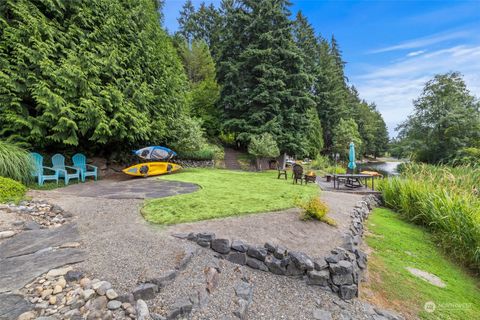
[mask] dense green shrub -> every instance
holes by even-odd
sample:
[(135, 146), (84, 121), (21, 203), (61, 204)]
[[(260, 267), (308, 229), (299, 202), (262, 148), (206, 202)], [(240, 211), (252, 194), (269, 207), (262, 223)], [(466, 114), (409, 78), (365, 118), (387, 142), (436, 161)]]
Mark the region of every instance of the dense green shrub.
[(395, 144), (395, 153), (404, 156), (409, 156), (418, 161), (433, 163), (447, 163), (458, 157), (463, 158), (463, 154), (469, 149), (475, 153), (474, 149), (480, 148), (480, 101), (468, 89), (461, 73), (455, 72), (450, 72), (445, 74), (436, 74), (432, 80), (427, 82), (419, 98), (413, 101), (414, 111), (399, 127), (399, 138)]
[(129, 150), (152, 142), (168, 144), (172, 140), (170, 125), (187, 112), (186, 94), (187, 84), (183, 68), (169, 37), (159, 23), (158, 5), (156, 1), (141, 0), (42, 1), (36, 0), (5, 0), (0, 7), (0, 137), (39, 148), (61, 149), (73, 146), (107, 154), (118, 149)]
[(362, 153), (362, 140), (358, 131), (358, 126), (354, 120), (350, 119), (344, 120), (345, 119), (340, 119), (339, 123), (336, 127), (334, 132), (333, 141), (333, 150), (337, 153), (339, 153), (341, 159), (348, 159), (349, 149), (350, 142), (353, 142), (355, 145), (357, 159)]
[(0, 141), (0, 176), (9, 178), (26, 183), (32, 179), (33, 163), (30, 156), (28, 152), (21, 148), (3, 141)]
[(457, 152), (453, 160), (450, 161), (452, 165), (458, 166), (459, 165), (465, 165), (480, 166), (480, 148), (471, 147), (469, 148), (464, 148), (458, 151)]
[(170, 130), (170, 134), (172, 137), (169, 147), (170, 147), (178, 153), (188, 153), (197, 152), (201, 150), (207, 143), (204, 133), (201, 126), (201, 120), (199, 119), (183, 116), (176, 119), (172, 122)]
[(7, 202), (11, 201), (16, 202), (22, 199), (26, 193), (27, 189), (24, 185), (16, 181), (9, 178), (0, 177), (0, 203)]
[(276, 157), (280, 155), (280, 151), (276, 142), (271, 134), (268, 133), (264, 133), (260, 135), (253, 135), (248, 146), (248, 153), (258, 158), (272, 158)]
[(347, 169), (339, 165), (335, 166), (337, 167), (333, 166), (329, 166), (323, 169), (326, 173), (333, 174), (345, 174)]
[(204, 144), (199, 150), (183, 151), (179, 151), (177, 158), (183, 160), (206, 160), (223, 159), (223, 149), (222, 149), (215, 145), (209, 144)]
[(433, 232), (439, 244), (453, 257), (475, 269), (480, 270), (480, 198), (477, 191), (480, 183), (480, 168), (436, 166), (414, 164), (404, 165), (401, 177), (380, 180), (379, 188), (382, 192), (386, 206), (394, 209), (407, 219), (415, 223), (425, 226)]
[(229, 133), (221, 132), (218, 138), (219, 138), (220, 142), (225, 145), (230, 147), (235, 146), (235, 136), (233, 133)]
[(319, 170), (325, 169), (326, 168), (330, 166), (331, 162), (329, 158), (327, 156), (317, 155), (317, 157), (312, 161), (310, 165), (312, 169)]

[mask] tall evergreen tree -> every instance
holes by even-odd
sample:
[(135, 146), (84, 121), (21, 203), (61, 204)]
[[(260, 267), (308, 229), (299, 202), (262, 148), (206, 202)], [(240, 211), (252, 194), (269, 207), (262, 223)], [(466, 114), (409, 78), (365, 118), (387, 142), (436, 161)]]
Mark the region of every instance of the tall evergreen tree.
[(197, 27), (195, 24), (195, 13), (196, 15), (195, 8), (191, 0), (187, 0), (184, 4), (179, 14), (179, 18), (177, 20), (179, 25), (179, 29), (178, 33), (189, 43), (194, 39), (197, 31)]
[(348, 96), (343, 69), (343, 63), (339, 58), (340, 52), (337, 44), (334, 50), (326, 39), (321, 38), (319, 42), (319, 70), (315, 79), (315, 100), (320, 120), (321, 120), (323, 129), (325, 146), (327, 150), (331, 149), (333, 142), (334, 131), (340, 119), (348, 119), (351, 113), (348, 109), (347, 102)]
[(206, 43), (202, 40), (194, 40), (190, 46), (185, 41), (181, 40), (182, 42), (177, 44), (178, 51), (183, 63), (187, 75), (189, 80), (189, 101), (191, 114), (196, 117), (200, 118), (207, 133), (210, 137), (214, 137), (220, 133), (220, 122), (219, 124), (220, 113), (216, 105), (219, 95), (220, 88), (216, 80), (215, 64)]
[(374, 103), (371, 108), (375, 110), (374, 115), (374, 120), (376, 124), (375, 128), (374, 143), (374, 148), (372, 151), (372, 156), (377, 157), (383, 155), (388, 149), (388, 145), (390, 140), (389, 138), (388, 129), (384, 120), (380, 112), (376, 110)]
[[(299, 11), (293, 24), (293, 32), (294, 40), (301, 53), (304, 64), (305, 73), (309, 76), (310, 85), (309, 83), (310, 92), (314, 95), (316, 94), (314, 85), (316, 77), (318, 76), (320, 71), (319, 62), (319, 47), (315, 33), (313, 28), (301, 11)], [(316, 157), (322, 150), (324, 144), (323, 139), (323, 132), (322, 127), (317, 110), (316, 103), (307, 112), (308, 131), (306, 137), (308, 141), (307, 154), (312, 157)]]
[(180, 13), (180, 17), (178, 18), (179, 26), (179, 30), (177, 33), (183, 36), (190, 45), (195, 40), (202, 40), (207, 43), (214, 58), (218, 58), (218, 48), (220, 41), (220, 34), (222, 22), (222, 18), (219, 12), (212, 3), (207, 6), (203, 1), (196, 11), (191, 1), (187, 0)]
[(317, 74), (319, 72), (318, 68), (319, 60), (319, 51), (317, 37), (315, 36), (315, 32), (313, 28), (301, 11), (298, 11), (296, 18), (293, 24), (293, 30), (294, 40), (297, 45), (301, 51), (305, 66), (305, 70), (313, 79)]
[[(224, 55), (228, 49), (227, 60), (223, 62), (221, 76), (226, 84), (221, 95), (221, 100), (226, 116), (225, 128), (229, 131), (237, 134), (237, 140), (245, 146), (249, 144), (250, 136), (267, 132), (273, 135), (281, 151), (293, 154), (302, 155), (306, 153), (306, 135), (307, 121), (306, 112), (314, 103), (309, 92), (309, 76), (305, 72), (302, 56), (292, 38), (292, 23), (289, 19), (288, 2), (284, 0), (268, 0), (262, 1), (244, 0), (238, 2), (240, 6), (232, 8), (230, 19), (234, 19), (231, 29), (243, 25), (241, 41), (227, 42), (222, 50)], [(240, 46), (240, 50), (229, 51), (231, 44)]]

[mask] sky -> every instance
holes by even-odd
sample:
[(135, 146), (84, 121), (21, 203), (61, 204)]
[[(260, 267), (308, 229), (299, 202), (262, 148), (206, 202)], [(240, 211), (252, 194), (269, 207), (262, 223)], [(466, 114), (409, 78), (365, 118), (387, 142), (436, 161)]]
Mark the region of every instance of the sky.
[[(354, 1), (292, 0), (292, 17), (299, 9), (308, 18), (318, 34), (328, 38), (333, 34), (338, 41), (346, 64), (345, 73), (349, 80), (358, 90), (361, 98), (375, 103), (385, 119), (391, 137), (396, 136), (395, 127), (406, 119), (413, 109), (413, 100), (419, 97), (426, 82), (436, 74), (457, 71), (462, 73), (471, 93), (480, 98), (480, 0), (470, 1), (448, 1), (444, 0), (416, 1), (364, 1)], [(171, 33), (178, 28), (177, 18), (183, 4), (183, 0), (166, 0), (164, 8), (164, 25)], [(205, 3), (219, 4), (220, 0), (209, 0)], [(192, 1), (196, 7), (203, 1)]]

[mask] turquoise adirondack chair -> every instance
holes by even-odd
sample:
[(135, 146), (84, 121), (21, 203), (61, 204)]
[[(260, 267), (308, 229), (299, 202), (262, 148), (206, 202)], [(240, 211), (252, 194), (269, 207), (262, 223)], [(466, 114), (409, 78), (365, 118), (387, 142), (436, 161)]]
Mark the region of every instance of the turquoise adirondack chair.
[[(37, 178), (38, 182), (39, 185), (43, 185), (45, 181), (50, 180), (54, 180), (58, 183), (59, 176), (58, 171), (53, 168), (49, 167), (43, 166), (43, 158), (40, 154), (36, 153), (30, 153), (34, 163), (34, 170), (32, 173), (33, 176)], [(46, 170), (52, 174), (44, 174)]]
[[(73, 166), (80, 169), (80, 175), (83, 183), (84, 182), (85, 182), (86, 177), (90, 176), (94, 177), (95, 180), (97, 180), (97, 167), (86, 163), (86, 156), (80, 153), (76, 153), (72, 158), (73, 162)], [(88, 170), (90, 168), (93, 170)]]
[[(65, 181), (65, 185), (68, 185), (70, 179), (76, 179), (80, 180), (80, 169), (78, 168), (73, 167), (69, 166), (65, 166), (65, 158), (63, 155), (59, 154), (55, 154), (52, 158), (52, 167), (56, 170), (57, 170), (59, 177), (63, 177)], [(74, 172), (72, 173), (70, 172), (66, 169), (71, 169), (69, 170)]]

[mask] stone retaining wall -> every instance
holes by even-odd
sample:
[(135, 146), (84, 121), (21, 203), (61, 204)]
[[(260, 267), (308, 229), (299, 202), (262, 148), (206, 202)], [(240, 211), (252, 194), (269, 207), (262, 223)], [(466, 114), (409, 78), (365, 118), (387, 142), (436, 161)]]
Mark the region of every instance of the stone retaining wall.
[(184, 160), (174, 159), (169, 162), (172, 162), (178, 164), (185, 168), (214, 168), (215, 166), (215, 161), (213, 160)]
[(367, 267), (367, 255), (359, 247), (361, 243), (364, 228), (363, 224), (372, 208), (379, 204), (379, 199), (371, 194), (357, 203), (351, 214), (352, 220), (350, 228), (344, 236), (343, 246), (332, 249), (330, 255), (320, 258), (314, 259), (302, 252), (289, 250), (280, 244), (266, 243), (262, 246), (248, 244), (241, 240), (233, 240), (216, 237), (214, 233), (208, 232), (181, 234), (176, 234), (172, 236), (193, 241), (203, 247), (208, 247), (218, 253), (219, 257), (240, 265), (246, 265), (255, 269), (280, 275), (291, 276), (305, 279), (308, 285), (315, 285), (323, 287), (336, 293), (344, 300), (348, 300), (358, 296), (358, 285), (361, 279), (362, 271)]

